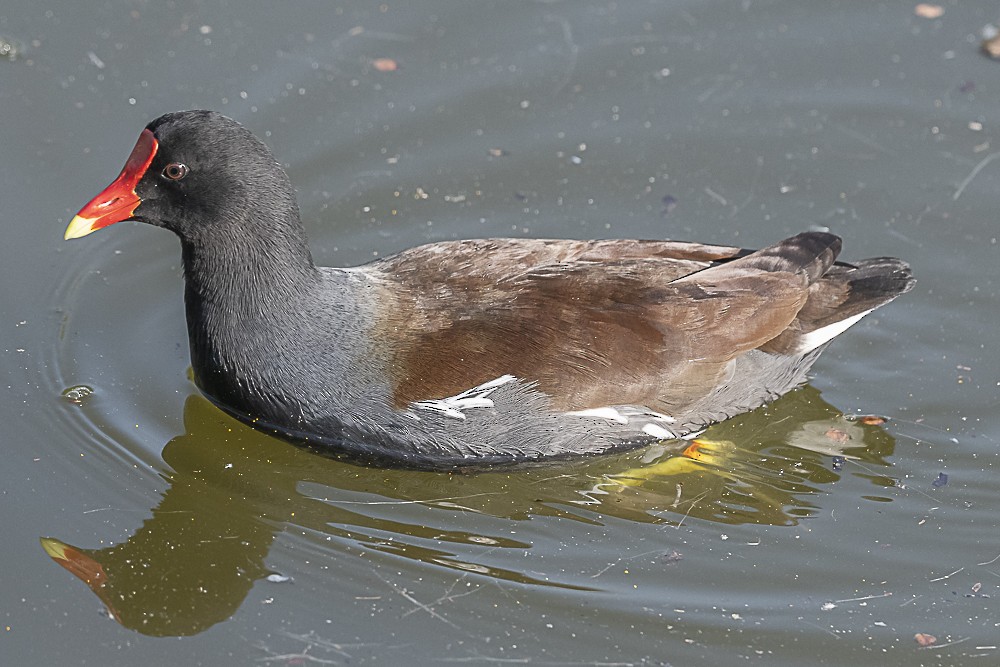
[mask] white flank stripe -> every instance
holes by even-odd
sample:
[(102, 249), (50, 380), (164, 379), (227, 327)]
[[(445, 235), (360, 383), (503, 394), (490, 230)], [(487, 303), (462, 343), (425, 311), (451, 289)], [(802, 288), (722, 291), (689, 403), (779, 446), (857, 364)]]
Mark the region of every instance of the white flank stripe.
[(650, 419), (657, 421), (668, 423), (675, 423), (676, 419), (671, 416), (646, 409), (637, 407), (627, 407), (623, 409), (623, 414), (630, 417), (638, 418), (642, 420)]
[(643, 426), (642, 431), (648, 435), (656, 438), (665, 439), (674, 439), (675, 437), (672, 433), (661, 427), (650, 423)]
[(800, 354), (806, 353), (824, 344), (845, 331), (862, 318), (874, 310), (874, 308), (820, 328), (801, 336), (796, 352)]
[(566, 414), (570, 416), (587, 417), (592, 417), (612, 421), (623, 424), (628, 424), (630, 420), (613, 407), (603, 407), (601, 408), (589, 409), (585, 410), (568, 412)]
[(508, 383), (516, 379), (514, 375), (506, 374), (495, 379), (460, 394), (461, 395), (472, 393), (480, 393), (489, 390), (491, 390)]
[(477, 408), (493, 408), (495, 404), (488, 396), (495, 389), (516, 379), (514, 375), (505, 375), (462, 392), (457, 395), (440, 399), (420, 401), (413, 403), (413, 407), (440, 413), (445, 416), (463, 420), (467, 418), (462, 410)]

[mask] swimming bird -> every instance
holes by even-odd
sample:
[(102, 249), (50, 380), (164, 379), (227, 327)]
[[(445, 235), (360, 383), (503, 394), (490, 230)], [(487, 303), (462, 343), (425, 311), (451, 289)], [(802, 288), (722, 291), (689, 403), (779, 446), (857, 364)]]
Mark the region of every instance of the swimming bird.
[(313, 262), (291, 182), (268, 148), (241, 124), (216, 112), (199, 110), (165, 114), (146, 125), (118, 177), (74, 217), (64, 235), (70, 240), (127, 219), (169, 229), (180, 238), (191, 361), (197, 386), (214, 404), (252, 426), (328, 454), (374, 464), (429, 469), (451, 469), (530, 462), (617, 451), (695, 434), (713, 423), (756, 408), (797, 387), (828, 342), (869, 313), (911, 289), (914, 282), (907, 263), (887, 256), (838, 264), (841, 238), (826, 232), (804, 232), (759, 250), (664, 240), (576, 240), (497, 238), (430, 243), (353, 268), (318, 267)]

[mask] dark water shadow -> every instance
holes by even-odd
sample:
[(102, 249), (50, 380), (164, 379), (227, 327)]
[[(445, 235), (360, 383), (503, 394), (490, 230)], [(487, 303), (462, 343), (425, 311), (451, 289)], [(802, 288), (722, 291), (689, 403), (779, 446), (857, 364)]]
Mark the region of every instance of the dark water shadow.
[(586, 586), (537, 578), (526, 572), (480, 565), (468, 554), (487, 549), (531, 550), (532, 544), (509, 538), (510, 531), (483, 534), (483, 520), (469, 521), (469, 513), (515, 522), (553, 515), (600, 526), (606, 516), (644, 523), (693, 524), (698, 521), (792, 525), (818, 511), (822, 488), (849, 474), (869, 479), (875, 490), (869, 500), (890, 500), (877, 492), (895, 482), (877, 469), (888, 467), (895, 440), (881, 427), (846, 419), (811, 387), (803, 387), (766, 408), (713, 427), (696, 441), (666, 443), (634, 452), (550, 466), (476, 474), (433, 473), (367, 468), (327, 459), (265, 436), (231, 419), (199, 396), (188, 397), (184, 412), (185, 433), (169, 440), (162, 451), (169, 486), (149, 519), (125, 542), (100, 549), (77, 548), (53, 538), (41, 538), (46, 553), (89, 586), (120, 624), (150, 636), (177, 636), (198, 634), (235, 614), (255, 583), (273, 574), (264, 563), (276, 534), (293, 525), (327, 540), (478, 575), (527, 585), (589, 590)]

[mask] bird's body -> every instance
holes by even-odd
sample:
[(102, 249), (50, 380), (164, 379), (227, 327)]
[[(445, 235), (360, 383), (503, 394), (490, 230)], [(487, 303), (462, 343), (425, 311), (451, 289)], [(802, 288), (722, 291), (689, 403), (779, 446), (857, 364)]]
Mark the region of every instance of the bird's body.
[(186, 286), (185, 298), (192, 362), (199, 387), (220, 406), (248, 423), (325, 451), (377, 463), (432, 468), (511, 463), (605, 452), (695, 433), (711, 423), (757, 407), (801, 384), (809, 367), (829, 341), (868, 312), (912, 288), (907, 264), (892, 258), (869, 259), (853, 265), (835, 263), (841, 239), (822, 232), (800, 234), (761, 251), (671, 241), (494, 239), (433, 243), (352, 269), (314, 266), (288, 179), (261, 143), (237, 123), (212, 112), (178, 112), (153, 121), (140, 138), (120, 177), (71, 222), (67, 237), (80, 236), (117, 221), (133, 218), (171, 229), (181, 238)]

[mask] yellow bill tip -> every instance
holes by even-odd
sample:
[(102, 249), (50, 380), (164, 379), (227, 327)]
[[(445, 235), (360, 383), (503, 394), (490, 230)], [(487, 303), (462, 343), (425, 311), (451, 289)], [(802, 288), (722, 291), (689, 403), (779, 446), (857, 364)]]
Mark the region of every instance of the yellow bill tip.
[(65, 561), (68, 560), (65, 550), (67, 546), (66, 544), (56, 539), (42, 537), (44, 538), (40, 538), (41, 545), (48, 555), (52, 558)]
[(68, 240), (83, 237), (95, 231), (94, 224), (95, 220), (90, 218), (86, 218), (76, 214), (69, 224), (64, 234), (64, 240)]

